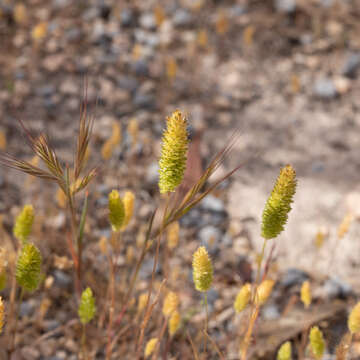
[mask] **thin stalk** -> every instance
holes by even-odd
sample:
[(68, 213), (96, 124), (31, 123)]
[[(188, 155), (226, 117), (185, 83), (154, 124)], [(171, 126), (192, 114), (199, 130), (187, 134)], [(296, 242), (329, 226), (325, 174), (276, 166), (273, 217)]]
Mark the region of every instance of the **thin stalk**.
[(20, 307), (21, 306), (24, 294), (24, 290), (22, 287), (21, 290), (18, 303), (18, 310), (15, 316), (15, 323), (12, 333), (13, 331), (10, 347), (8, 351), (8, 356), (9, 360), (11, 359), (11, 355), (14, 351), (15, 349), (15, 339), (17, 331), (18, 321), (19, 317)]
[(81, 345), (83, 356), (85, 360), (87, 359), (87, 355), (86, 340), (86, 325), (84, 324), (82, 324), (82, 332), (81, 341)]
[(258, 316), (260, 308), (257, 304), (255, 306), (257, 289), (259, 285), (261, 272), (261, 268), (264, 256), (267, 243), (267, 239), (264, 239), (261, 252), (258, 259), (257, 264), (257, 270), (255, 284), (252, 295), (252, 303), (251, 308), (248, 328), (242, 345), (241, 354), (241, 360), (246, 360), (248, 348), (250, 343), (254, 325)]

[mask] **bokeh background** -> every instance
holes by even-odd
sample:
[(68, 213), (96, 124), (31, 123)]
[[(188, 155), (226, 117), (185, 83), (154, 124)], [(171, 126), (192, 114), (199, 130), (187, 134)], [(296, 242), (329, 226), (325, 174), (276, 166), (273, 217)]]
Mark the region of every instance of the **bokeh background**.
[[(359, 276), (360, 250), (358, 218), (360, 214), (359, 158), (360, 102), (360, 0), (244, 0), (232, 1), (190, 0), (168, 1), (1, 0), (0, 6), (0, 148), (29, 161), (32, 155), (19, 128), (18, 118), (34, 133), (46, 131), (63, 162), (71, 162), (78, 123), (80, 105), (86, 88), (88, 109), (96, 118), (89, 162), (100, 165), (101, 171), (91, 188), (93, 192), (87, 256), (92, 262), (94, 276), (105, 276), (104, 260), (99, 253), (97, 242), (102, 236), (109, 236), (106, 209), (107, 194), (114, 187), (133, 190), (137, 196), (136, 215), (131, 232), (125, 238), (125, 245), (134, 245), (134, 235), (140, 232), (159, 198), (157, 186), (157, 160), (166, 116), (178, 108), (188, 115), (193, 142), (190, 158), (194, 177), (227, 142), (234, 130), (241, 133), (230, 155), (215, 175), (215, 179), (237, 164), (243, 163), (243, 167), (212, 196), (183, 219), (180, 245), (183, 249), (172, 265), (189, 269), (182, 276), (185, 283), (184, 307), (193, 295), (190, 268), (192, 251), (201, 243), (207, 245), (214, 260), (217, 281), (210, 300), (216, 315), (211, 326), (221, 347), (234, 357), (236, 346), (221, 330), (236, 331), (236, 325), (230, 325), (232, 299), (241, 281), (247, 277), (261, 245), (260, 230), (261, 212), (281, 166), (291, 163), (298, 173), (298, 189), (287, 229), (276, 241), (274, 252), (274, 269), (282, 286), (278, 293), (279, 298), (298, 293), (298, 287), (307, 277), (313, 280), (315, 299), (332, 309), (333, 299), (350, 297), (360, 289)], [(49, 290), (52, 307), (56, 327), (68, 318), (55, 296), (69, 297), (71, 286), (71, 265), (55, 263), (59, 256), (64, 262), (68, 253), (61, 239), (66, 220), (54, 187), (0, 167), (0, 212), (5, 230), (10, 229), (14, 216), (23, 204), (31, 201), (38, 210), (38, 233), (49, 237), (36, 239), (47, 256), (48, 275), (55, 279), (54, 290)], [(269, 305), (268, 320), (279, 320), (282, 312), (277, 299)], [(38, 297), (24, 309), (24, 316), (31, 317), (41, 299)], [(34, 355), (25, 359), (48, 359), (40, 345), (33, 347)], [(71, 344), (59, 349), (53, 344), (52, 356), (60, 352), (70, 358)], [(116, 146), (106, 148), (110, 137), (121, 132)], [(153, 262), (150, 258), (143, 268), (143, 283)], [(122, 267), (128, 266), (124, 246)]]

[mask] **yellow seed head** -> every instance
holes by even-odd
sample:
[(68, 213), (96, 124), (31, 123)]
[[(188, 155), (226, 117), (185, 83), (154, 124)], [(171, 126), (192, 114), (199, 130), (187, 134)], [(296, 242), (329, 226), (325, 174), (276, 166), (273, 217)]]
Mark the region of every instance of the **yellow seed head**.
[(5, 308), (4, 303), (1, 296), (0, 297), (0, 333), (1, 335), (2, 331), (4, 325), (5, 319)]
[(125, 213), (124, 221), (123, 222), (122, 229), (125, 229), (128, 225), (133, 215), (134, 207), (134, 202), (135, 198), (134, 194), (130, 191), (126, 191), (124, 197), (123, 196), (123, 201)]
[(41, 40), (46, 36), (48, 27), (46, 22), (40, 22), (40, 23), (36, 25), (33, 29), (31, 34), (32, 36), (32, 37), (36, 42)]
[(167, 231), (167, 245), (169, 249), (173, 249), (177, 246), (179, 239), (179, 233), (180, 227), (178, 222), (176, 221), (175, 221), (168, 226)]
[(197, 42), (200, 47), (205, 48), (207, 47), (208, 43), (208, 35), (206, 29), (200, 29), (197, 35)]
[(124, 205), (117, 190), (112, 190), (112, 191), (109, 195), (109, 201), (108, 205), (109, 209), (109, 219), (112, 226), (113, 231), (116, 232), (120, 230), (123, 224), (125, 217), (125, 210)]
[(291, 345), (290, 341), (286, 341), (288, 342), (283, 343), (280, 348), (277, 355), (277, 360), (291, 360), (292, 358), (292, 352)]
[(311, 350), (315, 358), (319, 360), (322, 358), (325, 348), (325, 344), (322, 332), (321, 331), (317, 326), (315, 326), (311, 328), (311, 329), (309, 337)]
[(108, 241), (106, 237), (104, 236), (102, 236), (99, 241), (98, 243), (100, 250), (103, 255), (106, 255), (108, 252)]
[(229, 22), (228, 18), (224, 12), (220, 12), (218, 17), (216, 21), (216, 32), (221, 35), (225, 34), (229, 29)]
[(274, 238), (282, 232), (287, 221), (288, 215), (291, 209), (291, 205), (296, 189), (296, 174), (291, 165), (288, 165), (281, 169), (281, 170), (271, 194), (266, 203), (262, 217), (262, 236), (266, 239)]
[(305, 307), (307, 308), (310, 306), (312, 299), (311, 289), (309, 281), (305, 281), (302, 285), (301, 290), (301, 299)]
[(360, 332), (360, 302), (358, 302), (352, 310), (348, 318), (348, 327), (351, 333), (354, 334)]
[(243, 311), (245, 309), (249, 302), (251, 297), (251, 284), (249, 283), (245, 283), (247, 284), (244, 284), (237, 295), (236, 299), (234, 303), (234, 308), (237, 313), (239, 313)]
[(20, 3), (21, 4), (16, 4), (14, 8), (14, 19), (17, 24), (24, 24), (27, 22), (27, 18), (28, 18), (26, 9), (25, 5)]
[(175, 191), (176, 187), (181, 183), (184, 175), (186, 164), (186, 156), (188, 145), (187, 122), (185, 118), (179, 110), (176, 110), (171, 116), (167, 118), (167, 128), (163, 135), (162, 141), (161, 156), (159, 162), (159, 185), (160, 193), (166, 193)]
[(56, 199), (57, 203), (60, 208), (65, 208), (66, 206), (66, 200), (67, 202), (66, 196), (64, 192), (61, 188), (58, 188), (58, 189), (56, 193)]
[(138, 303), (137, 312), (140, 313), (143, 311), (146, 305), (148, 297), (148, 294), (146, 293), (144, 293), (140, 295), (138, 299)]
[(36, 246), (30, 243), (27, 243), (22, 247), (21, 252), (18, 258), (16, 266), (16, 270), (15, 274), (17, 283), (23, 288), (28, 291), (34, 291), (38, 286), (40, 282), (41, 276), (41, 270), (42, 258), (40, 252), (36, 247)]
[(175, 79), (177, 72), (177, 65), (176, 60), (172, 57), (167, 61), (166, 68), (166, 73), (169, 80), (169, 81), (173, 81)]
[(258, 287), (256, 292), (255, 303), (259, 306), (265, 304), (271, 294), (273, 287), (275, 283), (273, 280), (267, 279), (263, 281), (262, 281), (260, 285)]
[(198, 291), (205, 292), (209, 290), (211, 286), (213, 278), (213, 269), (212, 265), (211, 260), (205, 247), (202, 246), (197, 249), (193, 255), (193, 260), (192, 264), (193, 270), (193, 278), (195, 287)]
[(172, 314), (177, 308), (179, 303), (179, 299), (177, 294), (174, 292), (170, 291), (165, 298), (162, 311), (164, 316), (168, 316)]
[(20, 214), (17, 216), (13, 230), (13, 233), (16, 238), (24, 244), (26, 243), (31, 232), (34, 219), (34, 210), (32, 205), (25, 205), (22, 210)]
[(179, 328), (180, 326), (181, 319), (180, 315), (178, 311), (174, 311), (170, 317), (168, 327), (170, 336), (173, 336)]
[(114, 147), (114, 145), (111, 140), (112, 139), (108, 139), (103, 145), (101, 149), (101, 154), (103, 159), (105, 160), (109, 160), (111, 157), (113, 153)]
[(145, 347), (145, 349), (144, 354), (145, 358), (149, 357), (154, 351), (158, 342), (158, 338), (152, 338), (152, 339), (148, 341)]

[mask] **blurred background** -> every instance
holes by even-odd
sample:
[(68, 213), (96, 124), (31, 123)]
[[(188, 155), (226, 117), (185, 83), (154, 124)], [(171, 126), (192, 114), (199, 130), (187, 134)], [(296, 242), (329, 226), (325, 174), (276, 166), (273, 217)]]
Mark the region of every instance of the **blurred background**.
[[(181, 223), (185, 255), (177, 264), (191, 264), (191, 252), (199, 242), (207, 245), (216, 260), (221, 282), (237, 284), (255, 258), (261, 244), (260, 231), (261, 212), (281, 166), (290, 163), (297, 171), (299, 182), (295, 201), (286, 230), (276, 241), (274, 252), (275, 264), (284, 282), (297, 285), (310, 276), (317, 284), (318, 298), (342, 297), (360, 289), (359, 277), (360, 247), (358, 218), (360, 214), (359, 157), (360, 131), (360, 0), (218, 0), (140, 1), (0, 0), (0, 148), (29, 161), (32, 155), (22, 136), (17, 119), (22, 119), (28, 128), (35, 132), (46, 131), (63, 162), (71, 162), (78, 124), (79, 110), (86, 87), (88, 111), (95, 116), (94, 134), (89, 162), (101, 165), (101, 172), (94, 184), (92, 235), (94, 241), (107, 234), (106, 205), (107, 193), (114, 187), (133, 190), (137, 195), (137, 230), (148, 217), (158, 196), (157, 181), (157, 160), (166, 116), (178, 108), (188, 116), (193, 142), (190, 158), (194, 177), (227, 142), (233, 132), (239, 130), (240, 136), (226, 162), (222, 164), (215, 178), (239, 163), (244, 163), (243, 167), (211, 197), (185, 217)], [(24, 203), (33, 202), (43, 216), (43, 229), (52, 229), (56, 240), (65, 222), (53, 187), (0, 167), (0, 213), (6, 226)], [(61, 243), (55, 242), (48, 251), (67, 254)], [(214, 296), (214, 303), (221, 297), (218, 291)], [(276, 308), (269, 316), (277, 317)]]

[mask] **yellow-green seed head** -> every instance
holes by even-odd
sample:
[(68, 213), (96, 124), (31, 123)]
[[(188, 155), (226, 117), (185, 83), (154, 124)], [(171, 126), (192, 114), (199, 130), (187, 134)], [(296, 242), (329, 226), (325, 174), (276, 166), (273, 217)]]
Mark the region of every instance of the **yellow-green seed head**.
[(291, 209), (291, 205), (296, 189), (296, 174), (291, 165), (288, 165), (281, 169), (281, 170), (271, 194), (266, 203), (262, 217), (262, 235), (265, 239), (269, 239), (277, 237), (282, 232), (287, 221), (288, 215)]
[(153, 338), (149, 340), (146, 345), (145, 348), (144, 354), (145, 358), (149, 357), (154, 351), (158, 342), (158, 338)]
[(173, 336), (179, 328), (180, 326), (181, 319), (180, 315), (178, 311), (174, 311), (170, 317), (168, 327), (170, 336)]
[(122, 230), (124, 230), (128, 225), (133, 215), (134, 207), (134, 202), (135, 198), (134, 194), (130, 191), (126, 191), (123, 198), (124, 209), (125, 213), (124, 220), (122, 226)]
[(92, 291), (88, 286), (82, 293), (81, 298), (81, 299), (78, 310), (78, 314), (82, 324), (86, 324), (91, 321), (94, 317), (96, 312), (95, 300)]
[(1, 296), (0, 297), (0, 333), (1, 335), (2, 331), (4, 325), (5, 319), (5, 308), (4, 303)]
[(41, 278), (41, 270), (42, 258), (40, 252), (34, 244), (26, 243), (22, 248), (16, 264), (16, 280), (19, 285), (23, 288), (28, 291), (34, 291), (38, 286), (40, 282)]
[(317, 326), (315, 326), (311, 328), (311, 329), (309, 337), (311, 350), (314, 356), (318, 360), (322, 358), (325, 348), (325, 344), (322, 332), (321, 331)]
[(305, 307), (307, 308), (310, 306), (312, 299), (311, 289), (309, 281), (305, 281), (302, 285), (301, 290), (301, 299)]
[(257, 289), (256, 293), (255, 300), (256, 305), (261, 306), (266, 303), (272, 292), (273, 287), (275, 283), (274, 281), (269, 279), (265, 279), (265, 280), (261, 282)]
[(354, 334), (360, 332), (360, 302), (358, 302), (352, 310), (348, 318), (348, 327), (351, 333)]
[(166, 193), (175, 191), (176, 187), (182, 182), (186, 166), (186, 155), (188, 147), (188, 142), (187, 123), (186, 119), (178, 109), (171, 116), (167, 118), (167, 127), (163, 135), (162, 141), (161, 156), (159, 162), (159, 185), (160, 193)]
[(16, 238), (23, 244), (25, 244), (28, 240), (28, 238), (31, 232), (34, 218), (34, 210), (32, 205), (25, 205), (22, 210), (20, 214), (17, 216), (13, 230), (13, 233)]
[(197, 249), (193, 255), (193, 260), (192, 264), (193, 270), (193, 278), (195, 287), (198, 291), (205, 292), (209, 290), (211, 286), (213, 278), (213, 269), (212, 265), (211, 260), (205, 247), (202, 246)]
[(247, 284), (244, 284), (237, 295), (236, 299), (234, 303), (234, 308), (237, 313), (239, 313), (243, 311), (245, 309), (249, 302), (251, 297), (251, 284), (249, 283), (245, 283)]
[(174, 292), (170, 291), (165, 297), (162, 311), (164, 316), (168, 316), (172, 314), (177, 308), (179, 303), (179, 299), (178, 295)]
[(120, 231), (121, 228), (124, 222), (125, 216), (125, 210), (123, 202), (117, 190), (112, 190), (110, 194), (108, 199), (109, 201), (108, 205), (109, 209), (109, 219), (112, 226), (113, 231), (115, 232)]
[(280, 348), (277, 355), (277, 360), (291, 360), (292, 358), (292, 350), (290, 341), (286, 341), (288, 342), (283, 343)]

